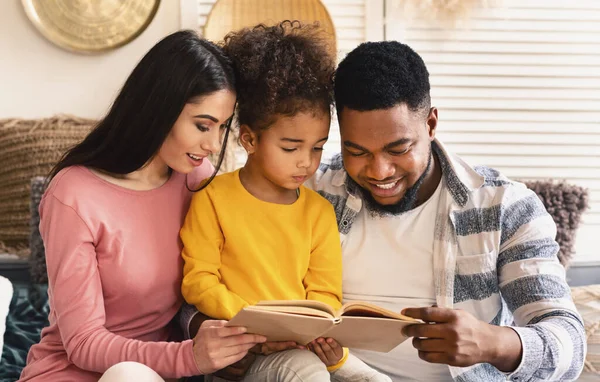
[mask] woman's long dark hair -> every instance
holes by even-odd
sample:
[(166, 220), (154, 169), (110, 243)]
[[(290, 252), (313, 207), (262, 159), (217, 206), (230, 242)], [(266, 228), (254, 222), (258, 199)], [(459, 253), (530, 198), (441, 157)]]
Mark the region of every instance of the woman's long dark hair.
[[(75, 165), (80, 165), (97, 169), (111, 174), (128, 174), (141, 168), (156, 155), (187, 102), (194, 97), (206, 95), (224, 89), (235, 91), (235, 79), (230, 61), (216, 45), (201, 38), (194, 31), (179, 31), (168, 36), (159, 42), (142, 58), (126, 81), (107, 114), (81, 143), (66, 152), (50, 173), (49, 181), (64, 168)], [(222, 162), (230, 128), (228, 124), (218, 162), (215, 166), (215, 173), (203, 184), (203, 188), (214, 178)]]

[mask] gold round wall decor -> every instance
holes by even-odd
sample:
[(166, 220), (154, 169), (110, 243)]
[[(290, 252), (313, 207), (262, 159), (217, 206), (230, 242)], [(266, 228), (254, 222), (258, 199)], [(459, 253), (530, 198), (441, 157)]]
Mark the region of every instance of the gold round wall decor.
[(120, 47), (130, 42), (142, 33), (151, 22), (157, 11), (160, 0), (22, 0), (23, 6), (28, 17), (40, 32), (49, 40), (60, 47), (73, 51), (83, 53), (100, 53)]

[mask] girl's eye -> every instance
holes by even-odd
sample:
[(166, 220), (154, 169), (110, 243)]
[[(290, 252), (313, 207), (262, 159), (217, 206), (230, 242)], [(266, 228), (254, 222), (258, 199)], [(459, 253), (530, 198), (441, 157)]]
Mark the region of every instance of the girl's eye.
[(201, 124), (196, 124), (197, 129), (203, 132), (206, 132), (210, 130), (209, 127), (206, 126)]
[(297, 149), (295, 148), (282, 148), (283, 151), (288, 152), (293, 152)]

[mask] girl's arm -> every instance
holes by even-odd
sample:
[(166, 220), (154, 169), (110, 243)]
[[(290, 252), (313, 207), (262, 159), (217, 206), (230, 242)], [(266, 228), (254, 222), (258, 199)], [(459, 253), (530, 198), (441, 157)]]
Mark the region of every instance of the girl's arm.
[(324, 198), (322, 201), (322, 208), (314, 225), (312, 241), (312, 250), (310, 258), (309, 267), (304, 279), (304, 284), (306, 291), (306, 298), (312, 300), (317, 300), (328, 304), (336, 309), (340, 308), (342, 296), (342, 261), (340, 237), (338, 233), (335, 213), (332, 206)]
[(221, 252), (223, 247), (224, 239), (215, 208), (208, 191), (204, 189), (194, 195), (180, 235), (184, 245), (182, 253), (184, 261), (184, 276), (182, 284), (182, 294), (187, 302), (195, 306), (202, 313), (212, 318), (229, 320), (243, 308), (249, 305), (246, 301), (226, 287), (221, 281), (220, 269), (221, 265)]

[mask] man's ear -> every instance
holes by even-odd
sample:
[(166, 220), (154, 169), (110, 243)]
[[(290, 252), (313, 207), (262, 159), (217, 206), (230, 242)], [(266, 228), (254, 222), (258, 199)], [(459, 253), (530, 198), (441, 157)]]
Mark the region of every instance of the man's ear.
[(438, 120), (438, 111), (436, 107), (432, 107), (429, 112), (426, 123), (427, 125), (428, 133), (430, 141), (433, 141), (435, 138), (436, 131)]
[(254, 154), (258, 138), (258, 136), (248, 125), (244, 124), (240, 126), (240, 130), (239, 141), (242, 146), (246, 151), (248, 155)]

